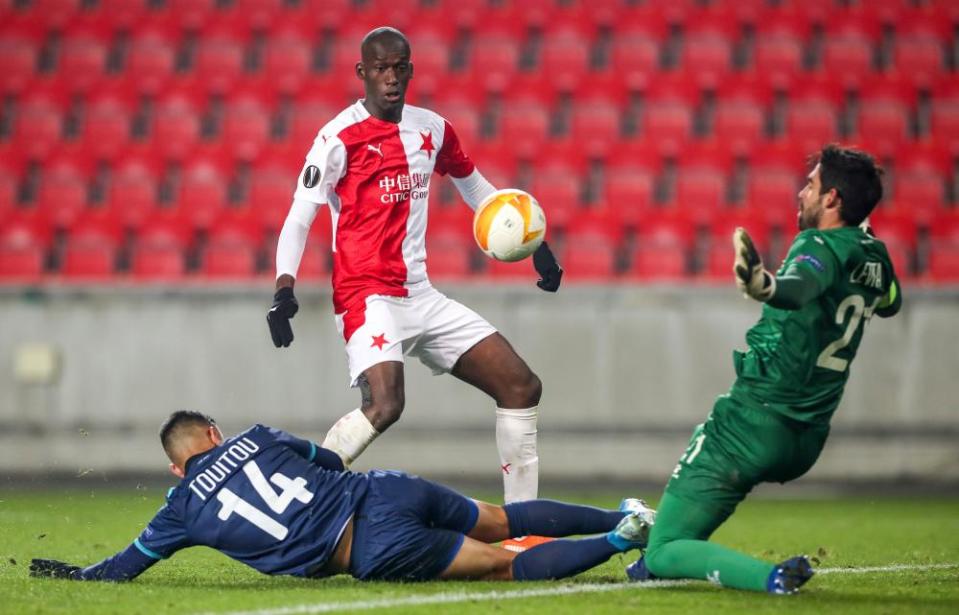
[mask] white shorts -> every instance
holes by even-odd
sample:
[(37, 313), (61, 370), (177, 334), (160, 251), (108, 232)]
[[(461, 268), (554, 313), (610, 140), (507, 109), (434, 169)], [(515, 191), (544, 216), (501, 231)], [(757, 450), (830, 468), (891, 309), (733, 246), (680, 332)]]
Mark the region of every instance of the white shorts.
[[(431, 288), (408, 298), (379, 295), (371, 295), (366, 300), (365, 317), (346, 342), (351, 387), (355, 387), (359, 376), (366, 370), (376, 364), (387, 361), (404, 362), (404, 356), (415, 356), (435, 374), (448, 373), (463, 354), (482, 340), (496, 332), (496, 329), (474, 311)], [(344, 333), (344, 313), (335, 315), (338, 332)]]

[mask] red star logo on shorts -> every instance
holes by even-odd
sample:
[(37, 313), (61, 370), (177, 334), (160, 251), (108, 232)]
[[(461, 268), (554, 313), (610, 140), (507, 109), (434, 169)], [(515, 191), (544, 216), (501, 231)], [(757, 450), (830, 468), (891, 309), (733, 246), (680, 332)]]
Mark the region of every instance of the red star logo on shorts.
[(372, 336), (372, 343), (370, 347), (377, 347), (380, 351), (384, 347), (382, 346), (389, 343), (385, 337), (385, 333), (380, 334)]
[(432, 134), (428, 131), (421, 131), (420, 133), (423, 141), (420, 150), (428, 152), (428, 158), (431, 158), (432, 153), (435, 149), (435, 148), (432, 142)]

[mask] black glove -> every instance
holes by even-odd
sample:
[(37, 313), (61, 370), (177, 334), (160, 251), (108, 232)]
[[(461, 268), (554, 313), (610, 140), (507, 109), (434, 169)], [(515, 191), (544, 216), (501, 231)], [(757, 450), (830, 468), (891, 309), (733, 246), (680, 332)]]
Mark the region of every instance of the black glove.
[(294, 338), (290, 321), (298, 311), (298, 303), (294, 295), (292, 287), (282, 287), (276, 291), (273, 303), (267, 315), (267, 320), (274, 345), (278, 348), (289, 346)]
[(537, 281), (537, 286), (541, 289), (548, 292), (556, 292), (559, 288), (563, 274), (563, 270), (558, 263), (554, 255), (550, 249), (546, 241), (543, 241), (533, 254), (533, 262), (535, 269), (541, 278)]
[(31, 577), (45, 577), (62, 579), (81, 580), (80, 574), (81, 568), (61, 561), (45, 559), (32, 559), (29, 569)]

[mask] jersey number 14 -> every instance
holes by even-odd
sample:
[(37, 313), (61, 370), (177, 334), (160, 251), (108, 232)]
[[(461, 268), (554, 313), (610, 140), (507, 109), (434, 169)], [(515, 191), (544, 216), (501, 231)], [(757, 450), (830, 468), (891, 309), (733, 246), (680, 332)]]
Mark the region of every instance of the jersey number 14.
[[(255, 461), (251, 460), (243, 466), (243, 470), (258, 494), (273, 513), (282, 514), (294, 500), (305, 504), (311, 501), (314, 494), (306, 489), (306, 481), (302, 476), (291, 479), (282, 473), (274, 473), (268, 482)], [(229, 489), (225, 487), (218, 492), (217, 497), (222, 506), (218, 514), (219, 519), (225, 521), (235, 513), (278, 540), (282, 540), (288, 535), (288, 528), (252, 504), (248, 502)], [(279, 492), (275, 491), (270, 482), (280, 488)]]

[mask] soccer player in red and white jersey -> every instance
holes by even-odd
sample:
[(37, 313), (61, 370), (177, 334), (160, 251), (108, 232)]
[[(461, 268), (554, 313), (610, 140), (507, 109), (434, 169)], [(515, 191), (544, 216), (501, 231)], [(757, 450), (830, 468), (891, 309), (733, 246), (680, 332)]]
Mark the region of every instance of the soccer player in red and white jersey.
[[(351, 385), (361, 390), (362, 406), (342, 417), (329, 431), (322, 446), (338, 453), (349, 466), (370, 443), (399, 418), (404, 408), (404, 356), (414, 356), (436, 373), (449, 373), (489, 394), (496, 402), (496, 435), (507, 503), (538, 497), (537, 409), (542, 389), (541, 382), (501, 334), (475, 312), (437, 292), (430, 283), (425, 270), (425, 236), (431, 173), (449, 174), (465, 202), (474, 209), (495, 190), (465, 153), (450, 123), (432, 111), (404, 104), (413, 69), (409, 41), (394, 28), (378, 28), (365, 35), (355, 73), (365, 84), (365, 98), (348, 107), (319, 131), (300, 175), (291, 209), (280, 234), (276, 255), (277, 275), (275, 300), (267, 318), (275, 346), (288, 346), (294, 338), (289, 320), (299, 308), (292, 290), (310, 227), (321, 205), (330, 206), (334, 232), (333, 301), (337, 326), (346, 343)], [(563, 273), (545, 241), (533, 256), (540, 289), (556, 292)]]

